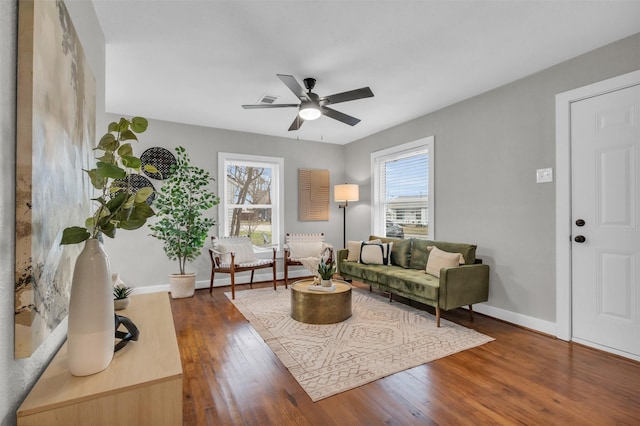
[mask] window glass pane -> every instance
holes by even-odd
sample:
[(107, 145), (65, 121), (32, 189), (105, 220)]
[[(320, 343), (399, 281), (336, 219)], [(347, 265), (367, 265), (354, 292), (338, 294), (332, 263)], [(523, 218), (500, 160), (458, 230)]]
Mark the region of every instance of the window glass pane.
[(267, 167), (255, 167), (243, 165), (229, 164), (227, 170), (229, 204), (244, 205), (252, 204), (271, 205), (271, 186), (272, 169)]
[(384, 205), (386, 224), (386, 236), (400, 238), (426, 238), (428, 230), (428, 179), (428, 154), (424, 152), (417, 154), (411, 154), (385, 161), (381, 163), (384, 189)]
[(227, 215), (229, 234), (231, 236), (250, 236), (252, 243), (256, 246), (270, 246), (272, 241), (272, 208), (244, 208), (236, 207), (227, 209)]

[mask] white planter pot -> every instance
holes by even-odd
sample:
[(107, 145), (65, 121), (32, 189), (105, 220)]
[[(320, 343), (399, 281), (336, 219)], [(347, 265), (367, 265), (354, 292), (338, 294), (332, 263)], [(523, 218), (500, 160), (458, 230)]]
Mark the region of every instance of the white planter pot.
[(85, 242), (84, 248), (76, 260), (72, 282), (69, 308), (67, 349), (68, 353), (68, 366), (71, 373), (76, 376), (87, 376), (104, 370), (112, 360), (114, 351), (115, 328), (112, 279), (108, 257), (97, 239), (90, 239)]
[(122, 310), (127, 308), (130, 302), (130, 300), (127, 296), (127, 298), (121, 299), (114, 299), (114, 309), (117, 311)]
[(326, 279), (322, 279), (321, 282), (321, 286), (324, 287), (331, 287), (332, 285), (332, 280), (330, 279), (324, 280)]
[(175, 299), (176, 298), (181, 298), (192, 297), (194, 293), (195, 289), (196, 273), (190, 273), (188, 274), (170, 274), (169, 276), (171, 297)]

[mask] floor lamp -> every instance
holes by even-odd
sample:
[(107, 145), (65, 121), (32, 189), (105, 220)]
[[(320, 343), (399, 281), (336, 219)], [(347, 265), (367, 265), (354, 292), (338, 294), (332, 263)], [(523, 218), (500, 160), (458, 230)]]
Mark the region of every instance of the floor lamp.
[(339, 204), (339, 208), (343, 208), (343, 248), (346, 248), (346, 209), (350, 201), (359, 201), (359, 186), (356, 184), (346, 184), (339, 184), (334, 186), (334, 201), (340, 203), (345, 203), (343, 204)]

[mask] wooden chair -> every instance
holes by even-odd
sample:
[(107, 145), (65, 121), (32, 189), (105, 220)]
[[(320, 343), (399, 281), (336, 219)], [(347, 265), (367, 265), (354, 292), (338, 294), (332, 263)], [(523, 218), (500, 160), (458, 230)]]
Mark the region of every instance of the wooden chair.
[(272, 248), (272, 258), (266, 259), (262, 259), (256, 258), (251, 241), (248, 237), (211, 237), (213, 247), (209, 249), (212, 267), (210, 281), (210, 293), (212, 292), (215, 273), (225, 273), (230, 274), (231, 284), (232, 299), (235, 299), (235, 274), (240, 272), (251, 271), (250, 288), (252, 287), (255, 270), (261, 269), (272, 268), (273, 274), (273, 287), (276, 291), (276, 248)]
[[(333, 249), (332, 245), (325, 242), (323, 233), (300, 234), (292, 233), (294, 234), (287, 233), (286, 236), (284, 250), (284, 273), (285, 289), (288, 285), (288, 270), (289, 266), (306, 266), (313, 263), (312, 259), (315, 259), (316, 266), (321, 258), (333, 260)], [(315, 275), (315, 270), (310, 272)]]

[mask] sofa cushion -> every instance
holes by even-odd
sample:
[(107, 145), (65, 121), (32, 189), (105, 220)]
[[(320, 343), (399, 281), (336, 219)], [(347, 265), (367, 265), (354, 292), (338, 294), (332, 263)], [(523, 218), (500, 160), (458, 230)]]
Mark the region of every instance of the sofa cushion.
[(444, 251), (452, 253), (461, 253), (465, 260), (464, 264), (471, 265), (475, 263), (477, 246), (475, 245), (463, 243), (455, 243), (417, 239), (413, 239), (410, 261), (410, 268), (417, 269), (426, 270), (426, 266), (429, 255), (428, 246), (435, 246)]
[(388, 268), (400, 269), (399, 267), (395, 267), (384, 265), (370, 265), (352, 262), (342, 262), (340, 265), (341, 270), (340, 272), (348, 275), (356, 279), (363, 280), (363, 282), (371, 282), (378, 283), (379, 274), (388, 270)]
[(422, 298), (430, 300), (438, 300), (439, 288), (439, 279), (425, 273), (425, 272), (412, 269), (406, 269), (392, 266), (386, 268), (394, 268), (380, 271), (377, 276), (379, 283), (389, 288), (393, 292), (402, 295), (416, 295)]
[(454, 267), (465, 263), (464, 257), (459, 253), (451, 253), (441, 250), (434, 246), (428, 246), (429, 253), (430, 251), (426, 267), (426, 273), (430, 274), (436, 277), (440, 278), (440, 269), (444, 267)]
[(390, 261), (392, 265), (396, 265), (405, 268), (409, 268), (412, 243), (412, 239), (403, 239), (393, 243)]
[(434, 245), (434, 242), (430, 240), (414, 239), (412, 244), (410, 262), (409, 267), (413, 269), (426, 270), (427, 260), (428, 260), (429, 252), (427, 247)]
[(364, 242), (361, 244), (360, 257), (360, 263), (367, 264), (387, 265), (389, 260), (389, 256), (391, 249), (393, 243), (378, 243)]

